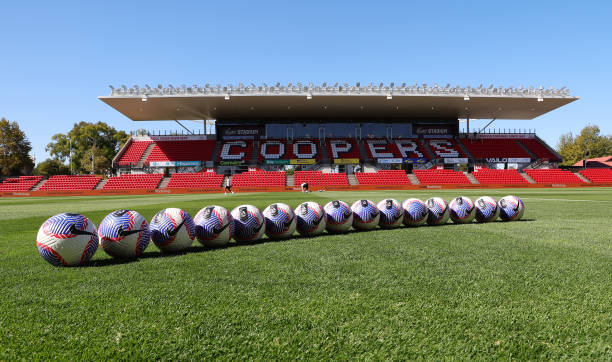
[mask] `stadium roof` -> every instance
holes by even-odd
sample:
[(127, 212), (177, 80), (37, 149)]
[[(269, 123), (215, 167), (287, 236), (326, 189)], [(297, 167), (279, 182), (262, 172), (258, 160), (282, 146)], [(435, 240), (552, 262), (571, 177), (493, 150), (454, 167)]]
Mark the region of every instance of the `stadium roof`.
[(440, 86), (394, 84), (364, 85), (333, 84), (310, 85), (294, 84), (269, 86), (264, 83), (260, 86), (252, 85), (225, 86), (217, 85), (166, 87), (111, 87), (111, 95), (98, 98), (134, 121), (171, 120), (250, 119), (283, 118), (287, 119), (366, 118), (385, 119), (454, 119), (461, 118), (482, 119), (532, 119), (576, 100), (565, 86), (559, 89), (538, 87), (479, 87)]

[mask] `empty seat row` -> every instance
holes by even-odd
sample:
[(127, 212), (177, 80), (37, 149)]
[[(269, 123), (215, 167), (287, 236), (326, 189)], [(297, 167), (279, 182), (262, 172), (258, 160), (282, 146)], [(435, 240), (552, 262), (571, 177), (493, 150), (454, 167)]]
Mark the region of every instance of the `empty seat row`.
[(232, 175), (231, 185), (238, 188), (243, 187), (257, 187), (282, 186), (286, 185), (286, 173), (282, 171), (250, 171)]
[(515, 169), (507, 169), (503, 170), (491, 169), (482, 169), (474, 171), (473, 176), (476, 178), (480, 184), (528, 184), (529, 182)]
[(405, 171), (401, 170), (379, 170), (381, 171), (370, 173), (355, 173), (359, 185), (408, 185), (412, 184)]
[(283, 159), (287, 160), (292, 159), (320, 159), (319, 145), (319, 141), (302, 139), (293, 141), (293, 142), (282, 140), (267, 139), (260, 141), (259, 158), (260, 161), (271, 160), (279, 160)]
[(558, 169), (525, 169), (524, 171), (537, 183), (549, 184), (562, 183), (583, 183), (584, 181), (574, 174), (569, 171)]
[(305, 182), (311, 185), (327, 186), (342, 185), (349, 185), (348, 179), (345, 173), (324, 173), (320, 171), (295, 171), (294, 176), (294, 185), (300, 185)]
[(141, 189), (145, 189), (152, 190), (156, 188), (160, 182), (163, 177), (163, 174), (126, 174), (116, 177), (111, 177), (102, 188), (104, 190)]
[(117, 165), (122, 166), (133, 165), (137, 164), (145, 151), (149, 145), (153, 141), (133, 141), (128, 144), (126, 149), (117, 162)]
[(222, 186), (223, 179), (223, 175), (220, 175), (213, 172), (199, 172), (197, 173), (175, 173), (171, 175), (170, 180), (166, 188), (172, 189), (181, 188), (218, 188)]
[(37, 184), (42, 180), (42, 176), (21, 176), (14, 178), (8, 178), (3, 181), (0, 185), (0, 191), (29, 191)]
[(580, 175), (581, 174), (588, 179), (593, 183), (612, 183), (612, 170), (604, 168), (605, 169), (587, 169), (580, 171)]
[(520, 146), (516, 139), (490, 139), (486, 138), (482, 139), (469, 139), (468, 138), (460, 140), (476, 160), (490, 158), (531, 158), (531, 155)]
[(152, 149), (145, 162), (149, 164), (153, 162), (182, 161), (205, 161), (210, 160), (215, 146), (216, 141), (212, 140), (182, 140), (178, 141), (156, 141)]
[(56, 175), (50, 177), (40, 188), (40, 190), (93, 190), (102, 178), (98, 176), (92, 175)]
[(455, 184), (471, 184), (470, 180), (466, 176), (463, 172), (456, 171), (443, 169), (434, 169), (430, 170), (414, 170), (413, 172), (421, 184), (428, 185)]

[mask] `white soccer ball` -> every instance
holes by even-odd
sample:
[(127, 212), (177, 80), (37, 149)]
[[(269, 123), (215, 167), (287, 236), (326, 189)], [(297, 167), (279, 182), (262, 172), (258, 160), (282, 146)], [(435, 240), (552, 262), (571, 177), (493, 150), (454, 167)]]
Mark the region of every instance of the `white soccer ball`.
[(233, 236), (234, 225), (233, 224), (233, 218), (227, 209), (221, 206), (211, 205), (203, 208), (197, 213), (194, 219), (195, 229), (195, 234), (199, 242), (203, 245), (210, 247), (219, 247), (226, 246), (230, 241)]
[(402, 205), (403, 213), (403, 223), (408, 226), (419, 226), (425, 224), (427, 220), (428, 214), (428, 210), (427, 206), (424, 202), (419, 199), (415, 198), (410, 198), (403, 201)]
[(520, 220), (524, 213), (525, 208), (524, 204), (521, 199), (513, 195), (509, 195), (504, 197), (499, 200), (498, 205), (500, 212), (500, 218), (504, 221), (513, 221)]
[(372, 201), (368, 200), (357, 200), (351, 207), (353, 214), (353, 228), (360, 230), (371, 230), (375, 228), (379, 223), (380, 215), (379, 211), (377, 207)]
[(233, 209), (231, 213), (234, 223), (234, 239), (239, 243), (246, 243), (259, 240), (265, 232), (265, 223), (263, 215), (259, 209), (252, 205), (240, 205)]
[(403, 211), (401, 206), (397, 200), (393, 199), (386, 199), (380, 201), (377, 205), (380, 214), (379, 223), (380, 228), (392, 228), (401, 226), (403, 219)]
[(302, 235), (307, 236), (312, 236), (321, 234), (326, 229), (326, 215), (322, 206), (315, 202), (310, 201), (303, 203), (296, 208), (294, 212), (296, 216), (297, 223), (296, 227), (298, 232)]
[(428, 209), (427, 225), (439, 225), (447, 223), (449, 216), (448, 204), (441, 198), (437, 197), (433, 197), (425, 201)]
[(275, 203), (268, 206), (263, 212), (265, 223), (266, 235), (273, 239), (277, 239), (286, 238), (292, 235), (296, 229), (296, 221), (294, 212), (287, 204), (281, 203)]
[(160, 211), (153, 217), (149, 226), (151, 239), (158, 248), (165, 252), (171, 252), (184, 250), (192, 245), (195, 235), (195, 226), (191, 215), (187, 212), (178, 208), (167, 208)]
[(472, 200), (464, 196), (460, 196), (453, 199), (449, 204), (449, 213), (451, 220), (455, 223), (468, 223), (472, 222), (475, 216), (476, 209)]
[(99, 227), (98, 233), (100, 245), (105, 252), (111, 256), (117, 258), (130, 258), (139, 257), (149, 244), (150, 237), (150, 233), (148, 224), (146, 220), (140, 213), (130, 210), (117, 210), (107, 215), (102, 221)]
[(95, 225), (86, 217), (80, 214), (68, 213), (62, 213), (51, 217), (42, 224), (38, 232), (36, 243), (39, 253), (46, 261), (55, 266), (69, 266), (82, 265), (88, 262), (97, 250), (98, 246), (98, 237)]
[(326, 204), (324, 208), (326, 215), (326, 227), (329, 232), (339, 233), (348, 231), (353, 223), (353, 215), (352, 211), (350, 207), (346, 202), (338, 200), (334, 200)]
[(475, 219), (479, 222), (489, 222), (494, 221), (498, 217), (500, 213), (500, 209), (497, 204), (496, 200), (488, 196), (484, 196), (477, 199), (475, 203), (476, 208), (476, 212)]

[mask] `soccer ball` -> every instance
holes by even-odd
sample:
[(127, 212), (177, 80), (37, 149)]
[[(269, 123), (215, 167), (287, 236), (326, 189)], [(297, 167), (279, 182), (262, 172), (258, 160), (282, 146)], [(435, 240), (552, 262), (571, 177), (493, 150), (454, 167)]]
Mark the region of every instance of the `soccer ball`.
[(351, 226), (353, 222), (353, 214), (351, 209), (347, 203), (343, 201), (335, 200), (326, 204), (324, 208), (326, 215), (326, 227), (329, 232), (336, 232), (336, 233), (348, 231)]
[(444, 199), (437, 197), (432, 197), (425, 202), (429, 211), (427, 219), (427, 224), (432, 225), (438, 225), (445, 224), (449, 218), (449, 214), (448, 205)]
[(410, 198), (403, 201), (402, 205), (403, 213), (403, 223), (408, 226), (419, 226), (425, 224), (427, 220), (428, 214), (428, 210), (427, 206), (424, 202), (419, 199), (414, 198)]
[(368, 200), (357, 200), (351, 207), (353, 214), (353, 227), (360, 230), (371, 230), (375, 228), (379, 223), (380, 215), (379, 211), (377, 207), (372, 201)]
[(478, 222), (490, 222), (494, 220), (498, 217), (500, 213), (500, 209), (498, 206), (496, 200), (488, 196), (484, 196), (477, 199), (475, 204), (476, 208), (476, 213), (475, 217)]
[(88, 262), (97, 250), (98, 246), (98, 237), (96, 227), (89, 219), (82, 215), (71, 213), (62, 213), (51, 217), (44, 222), (40, 228), (36, 240), (37, 248), (40, 254), (46, 261), (55, 266), (67, 266), (82, 265)]
[(107, 215), (102, 221), (99, 227), (98, 233), (100, 245), (105, 252), (111, 256), (117, 258), (129, 258), (138, 257), (145, 250), (149, 243), (150, 233), (147, 221), (141, 214), (135, 211), (123, 209), (115, 211)]
[(152, 218), (150, 225), (151, 239), (160, 250), (167, 252), (179, 251), (190, 247), (193, 242), (195, 235), (195, 226), (192, 218), (189, 213), (181, 209), (175, 208), (168, 208), (160, 211)]
[(297, 230), (301, 235), (308, 236), (312, 236), (320, 234), (326, 229), (326, 217), (325, 212), (322, 206), (315, 202), (309, 201), (304, 203), (303, 203), (296, 208), (294, 212), (297, 220)]
[(452, 200), (449, 204), (449, 212), (451, 220), (455, 223), (469, 223), (473, 221), (476, 212), (473, 201), (467, 197), (459, 196)]
[(195, 234), (199, 242), (203, 245), (210, 247), (219, 247), (227, 245), (230, 241), (233, 235), (233, 231), (234, 227), (233, 222), (233, 218), (226, 208), (220, 206), (213, 205), (202, 208), (197, 214), (194, 219), (195, 227)]
[(381, 228), (390, 228), (397, 227), (401, 225), (403, 221), (403, 211), (401, 206), (397, 200), (393, 199), (386, 199), (380, 201), (377, 205), (379, 212), (380, 216), (379, 220), (379, 224)]
[(520, 220), (524, 213), (525, 206), (521, 199), (513, 195), (509, 195), (504, 197), (499, 200), (498, 204), (500, 211), (500, 218), (504, 221), (511, 221)]
[(270, 205), (262, 212), (265, 219), (265, 223), (266, 235), (271, 238), (286, 238), (292, 235), (296, 229), (296, 223), (294, 211), (287, 205), (283, 203), (275, 203)]
[(261, 238), (265, 231), (265, 223), (264, 218), (260, 210), (256, 207), (252, 205), (240, 205), (233, 209), (231, 213), (234, 223), (234, 238), (238, 243), (243, 243), (255, 241)]

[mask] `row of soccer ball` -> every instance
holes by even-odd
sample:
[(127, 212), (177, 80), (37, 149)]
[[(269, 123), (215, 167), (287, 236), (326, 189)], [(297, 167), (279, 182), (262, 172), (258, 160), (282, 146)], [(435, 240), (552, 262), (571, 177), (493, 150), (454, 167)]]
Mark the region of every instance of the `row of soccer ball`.
[(334, 200), (324, 206), (312, 201), (302, 203), (295, 210), (283, 203), (270, 204), (263, 212), (253, 205), (240, 205), (230, 212), (222, 206), (209, 206), (202, 208), (193, 219), (186, 211), (176, 208), (168, 208), (160, 211), (152, 218), (150, 226), (140, 213), (130, 210), (118, 210), (107, 215), (102, 221), (98, 230), (92, 222), (83, 215), (68, 213), (59, 214), (47, 219), (40, 228), (37, 237), (37, 247), (42, 257), (53, 265), (81, 265), (89, 261), (100, 245), (105, 252), (116, 258), (136, 258), (146, 249), (151, 239), (160, 250), (167, 252), (179, 251), (189, 248), (196, 237), (204, 246), (217, 247), (227, 245), (233, 237), (239, 243), (246, 243), (258, 240), (266, 233), (270, 239), (280, 239), (289, 237), (297, 230), (301, 235), (312, 236), (320, 234), (325, 230), (331, 233), (347, 232), (352, 227), (358, 230), (370, 230), (377, 227), (392, 228), (401, 226), (437, 225), (446, 223), (449, 218), (456, 223), (469, 223), (475, 219), (479, 222), (490, 222), (499, 217), (504, 221), (519, 220), (524, 212), (524, 203), (517, 196), (507, 196), (497, 201), (485, 195), (474, 202), (466, 197), (458, 196), (449, 203), (437, 196), (424, 201), (410, 197), (401, 204), (395, 199), (385, 199), (376, 204), (369, 200), (358, 200), (351, 207), (344, 201)]

